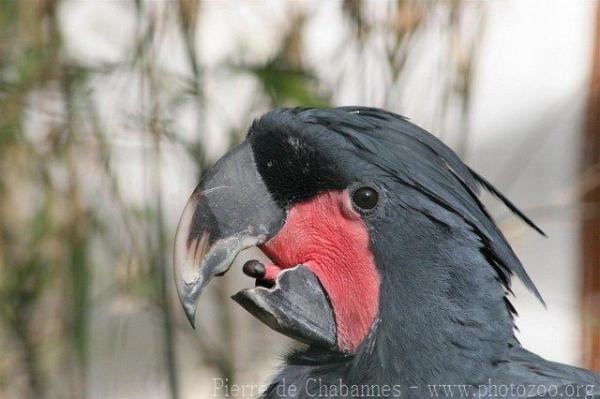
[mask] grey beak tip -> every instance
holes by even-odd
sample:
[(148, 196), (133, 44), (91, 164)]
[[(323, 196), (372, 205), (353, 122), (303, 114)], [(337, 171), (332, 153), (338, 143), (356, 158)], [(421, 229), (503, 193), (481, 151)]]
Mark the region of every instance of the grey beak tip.
[(195, 330), (196, 328), (196, 320), (195, 322), (196, 311), (195, 307), (192, 305), (191, 307), (187, 306), (185, 307), (184, 312), (188, 321), (193, 329)]

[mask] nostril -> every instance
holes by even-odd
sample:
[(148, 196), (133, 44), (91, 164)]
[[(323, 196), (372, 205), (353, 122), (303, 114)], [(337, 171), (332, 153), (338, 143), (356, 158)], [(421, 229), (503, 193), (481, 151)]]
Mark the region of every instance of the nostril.
[(255, 260), (248, 260), (243, 266), (243, 272), (248, 276), (254, 278), (261, 278), (265, 277), (266, 271), (264, 264), (259, 261)]

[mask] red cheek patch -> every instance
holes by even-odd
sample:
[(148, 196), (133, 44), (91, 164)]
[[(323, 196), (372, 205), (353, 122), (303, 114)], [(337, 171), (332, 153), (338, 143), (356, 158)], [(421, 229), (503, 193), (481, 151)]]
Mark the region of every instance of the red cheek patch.
[(279, 272), (281, 272), (282, 268), (277, 265), (271, 264), (265, 264), (265, 277), (264, 275), (263, 279), (275, 284), (275, 281)]
[(297, 204), (289, 210), (285, 224), (277, 235), (262, 246), (266, 254), (278, 265), (267, 268), (267, 277), (274, 278), (278, 272), (277, 267), (284, 269), (304, 264), (318, 277), (331, 302), (336, 321), (338, 348), (344, 351), (355, 351), (368, 333), (378, 312), (380, 279), (370, 247), (369, 232), (360, 215), (352, 208), (347, 191), (330, 191), (318, 195), (309, 200)]

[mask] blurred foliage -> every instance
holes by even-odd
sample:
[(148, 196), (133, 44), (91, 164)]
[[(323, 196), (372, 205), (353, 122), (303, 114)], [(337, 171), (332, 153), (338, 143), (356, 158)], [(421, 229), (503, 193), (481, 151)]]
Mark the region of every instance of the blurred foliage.
[[(167, 397), (181, 397), (177, 337), (186, 334), (197, 346), (201, 363), (234, 382), (237, 370), (248, 366), (231, 351), (235, 321), (225, 287), (215, 293), (215, 302), (219, 309), (215, 327), (222, 346), (208, 341), (201, 332), (193, 335), (173, 303), (172, 283), (169, 276), (170, 244), (175, 223), (165, 217), (164, 148), (182, 148), (196, 168), (197, 176), (214, 159), (205, 130), (207, 112), (222, 106), (206, 92), (206, 74), (218, 72), (251, 78), (257, 88), (253, 100), (242, 116), (220, 128), (226, 147), (240, 141), (251, 119), (273, 106), (326, 106), (337, 103), (347, 87), (364, 87), (357, 95), (363, 104), (384, 106), (399, 112), (402, 88), (414, 71), (406, 63), (431, 30), (447, 45), (438, 58), (443, 70), (442, 110), (435, 114), (442, 124), (455, 101), (466, 114), (479, 30), (466, 35), (461, 15), (475, 12), (477, 25), (483, 8), (458, 1), (436, 2), (405, 0), (385, 2), (383, 18), (372, 10), (381, 8), (381, 3), (347, 0), (339, 3), (348, 35), (334, 54), (322, 56), (321, 65), (305, 61), (307, 23), (314, 10), (287, 3), (288, 17), (272, 55), (259, 61), (234, 55), (209, 68), (198, 54), (199, 28), (206, 3), (195, 0), (166, 2), (124, 1), (118, 3), (123, 13), (134, 14), (130, 47), (117, 61), (90, 61), (76, 55), (66, 45), (63, 10), (73, 3), (59, 0), (21, 1), (0, 0), (0, 352), (0, 396), (24, 398), (66, 397), (81, 398), (90, 395), (89, 377), (93, 314), (124, 297), (150, 308), (160, 327)], [(142, 149), (143, 200), (130, 201), (120, 162), (121, 139), (130, 139), (131, 131), (143, 133), (133, 139)], [(165, 42), (174, 40), (183, 47), (185, 73), (169, 71), (162, 59)], [(110, 124), (98, 93), (116, 82), (128, 87), (112, 96), (117, 123)], [(383, 79), (383, 86), (372, 88), (365, 67), (374, 56), (368, 50), (384, 43), (378, 79)], [(181, 131), (174, 119), (186, 105), (192, 107), (195, 118), (191, 135)], [(134, 91), (138, 107), (132, 113), (124, 97)], [(369, 100), (368, 91), (376, 90), (378, 100)], [(335, 77), (326, 81), (322, 76), (331, 70)]]

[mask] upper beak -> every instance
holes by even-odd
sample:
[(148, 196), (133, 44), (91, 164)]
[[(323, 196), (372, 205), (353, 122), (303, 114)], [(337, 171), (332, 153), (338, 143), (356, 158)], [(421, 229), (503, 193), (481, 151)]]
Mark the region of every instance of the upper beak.
[(174, 254), (174, 272), (178, 295), (190, 324), (195, 325), (195, 315), (198, 299), (203, 289), (213, 277), (226, 272), (239, 252), (247, 248), (263, 243), (273, 234), (278, 231), (284, 219), (284, 211), (271, 198), (255, 166), (253, 155), (249, 143), (244, 142), (218, 161), (204, 176), (192, 194), (185, 207), (176, 232)]
[[(285, 210), (273, 200), (257, 169), (251, 145), (246, 141), (222, 158), (206, 173), (186, 204), (176, 234), (174, 252), (174, 271), (178, 296), (190, 323), (194, 326), (197, 304), (203, 289), (214, 276), (224, 274), (229, 269), (235, 258), (242, 250), (259, 245), (276, 235), (285, 220)], [(316, 276), (305, 266), (300, 266), (280, 273), (271, 289), (260, 287), (244, 290), (234, 295), (233, 299), (272, 328), (282, 333), (310, 344), (332, 347), (336, 344), (336, 329), (332, 310), (326, 295)]]

